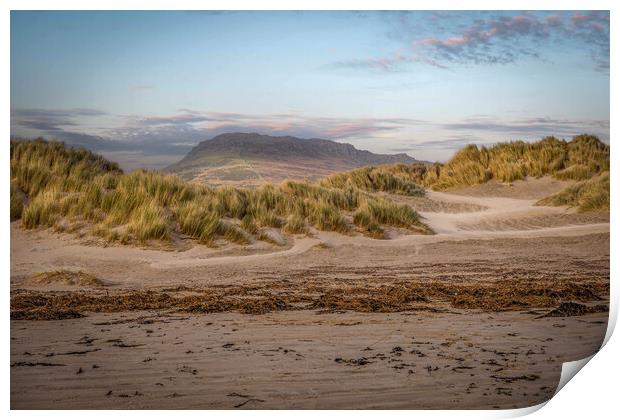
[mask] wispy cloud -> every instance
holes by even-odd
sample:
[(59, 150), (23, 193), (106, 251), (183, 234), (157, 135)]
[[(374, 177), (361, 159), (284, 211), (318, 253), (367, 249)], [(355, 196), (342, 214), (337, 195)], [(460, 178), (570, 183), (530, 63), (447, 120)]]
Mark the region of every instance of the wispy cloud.
[(338, 69), (357, 69), (372, 70), (380, 72), (396, 72), (403, 71), (402, 64), (414, 61), (412, 58), (401, 54), (395, 54), (391, 57), (377, 58), (359, 59), (343, 60), (334, 62), (325, 67), (329, 68)]
[[(515, 140), (535, 140), (545, 136), (552, 136), (568, 138), (578, 134), (587, 133), (596, 135), (604, 141), (609, 143), (609, 120), (565, 119), (552, 118), (548, 117), (522, 118), (506, 120), (490, 116), (480, 116), (462, 119), (461, 121), (441, 124), (439, 128), (445, 131), (462, 134), (474, 134), (482, 138), (489, 139), (494, 139), (493, 142)], [(486, 141), (472, 141), (477, 144), (482, 144)]]
[[(525, 15), (519, 15), (510, 17), (501, 17), (497, 19), (481, 20), (475, 23), (465, 31), (455, 36), (442, 38), (436, 37), (425, 38), (414, 43), (414, 47), (421, 50), (422, 54), (427, 54), (440, 62), (472, 62), (478, 64), (504, 64), (513, 62), (521, 56), (537, 56), (536, 52), (529, 47), (520, 46), (517, 42), (524, 38), (537, 42), (549, 36), (550, 29), (556, 25), (555, 21), (551, 23)], [(509, 49), (507, 42), (511, 44)]]
[[(11, 112), (11, 134), (21, 135), (25, 132), (61, 139), (70, 143), (100, 150), (143, 150), (154, 153), (181, 153), (201, 141), (226, 132), (255, 132), (274, 135), (291, 135), (304, 138), (325, 138), (339, 140), (362, 137), (367, 138), (380, 137), (388, 133), (396, 133), (405, 127), (427, 123), (421, 120), (405, 118), (352, 118), (310, 117), (292, 114), (270, 114), (258, 115), (217, 112), (206, 112), (187, 109), (182, 109), (176, 114), (160, 116), (120, 115), (112, 115), (96, 110), (62, 110), (16, 109)], [(105, 116), (113, 121), (109, 127), (93, 129), (83, 124), (84, 117)]]
[(259, 115), (232, 113), (210, 112), (203, 112), (184, 109), (175, 115), (155, 117), (128, 117), (125, 125), (109, 132), (111, 137), (126, 139), (169, 136), (176, 132), (178, 137), (191, 139), (210, 136), (233, 131), (257, 132), (274, 135), (290, 135), (307, 138), (314, 137), (336, 139), (345, 139), (353, 137), (372, 137), (381, 133), (399, 130), (408, 125), (425, 123), (421, 120), (402, 118), (347, 118), (309, 117), (292, 114), (271, 114)]
[(492, 143), (494, 141), (488, 139), (486, 140), (471, 134), (460, 134), (462, 135), (450, 136), (431, 140), (421, 141), (416, 141), (409, 147), (408, 151), (426, 149), (433, 149), (456, 150), (460, 149), (469, 144), (479, 144), (479, 145)]
[[(469, 143), (484, 144), (518, 139), (533, 140), (549, 135), (569, 138), (577, 134), (586, 132), (598, 135), (603, 141), (609, 141), (609, 120), (583, 120), (542, 117), (504, 119), (487, 115), (477, 115), (446, 123), (409, 118), (361, 118), (313, 117), (287, 113), (254, 115), (237, 113), (215, 112), (181, 109), (176, 114), (155, 116), (129, 115), (112, 115), (99, 110), (87, 109), (53, 110), (33, 109), (17, 109), (11, 111), (11, 135), (38, 135), (63, 140), (70, 144), (83, 146), (98, 151), (138, 151), (148, 154), (164, 154), (177, 155), (186, 153), (194, 144), (226, 132), (254, 132), (273, 135), (289, 135), (305, 138), (323, 138), (355, 142), (362, 141), (371, 142), (380, 151), (390, 150), (398, 152), (428, 149), (441, 150), (456, 150)], [(100, 117), (106, 119), (106, 127), (91, 121)], [(415, 138), (406, 139), (409, 133), (413, 133)]]
[[(524, 58), (546, 59), (541, 52), (542, 47), (551, 43), (569, 48), (588, 51), (597, 70), (609, 70), (609, 13), (597, 11), (593, 12), (556, 13), (542, 16), (528, 13), (523, 13), (511, 16), (492, 16), (476, 19), (467, 26), (453, 24), (452, 27), (462, 28), (444, 36), (420, 36), (422, 31), (412, 25), (406, 16), (398, 20), (398, 29), (387, 34), (392, 38), (402, 40), (408, 47), (403, 51), (382, 57), (358, 58), (331, 63), (331, 68), (365, 69), (381, 72), (393, 72), (405, 70), (408, 63), (421, 63), (444, 69), (449, 68), (455, 64), (472, 64), (495, 65), (514, 63)], [(435, 14), (432, 18), (434, 22), (440, 22), (444, 19), (454, 19), (455, 15), (444, 16)]]
[(54, 110), (35, 108), (21, 109), (11, 110), (11, 123), (22, 127), (31, 128), (36, 130), (49, 131), (55, 131), (60, 130), (64, 127), (69, 127), (77, 125), (74, 120), (80, 117), (97, 117), (106, 115), (106, 113), (97, 109), (80, 108), (61, 110)]
[(571, 18), (571, 23), (566, 29), (566, 33), (571, 36), (582, 39), (589, 48), (591, 56), (598, 70), (608, 71), (610, 64), (610, 18), (608, 12), (593, 12), (589, 13), (574, 13)]
[(327, 66), (328, 68), (341, 69), (354, 69), (371, 70), (379, 72), (390, 73), (402, 72), (406, 71), (405, 65), (409, 63), (419, 63), (428, 64), (438, 68), (445, 69), (450, 68), (438, 61), (429, 57), (397, 55), (393, 58), (380, 58), (358, 59), (345, 60), (334, 62)]
[(511, 63), (524, 56), (539, 57), (538, 47), (544, 42), (552, 39), (557, 42), (562, 36), (582, 42), (589, 50), (598, 67), (609, 68), (609, 15), (601, 12), (590, 12), (588, 13), (575, 13), (569, 16), (562, 14), (551, 14), (544, 17), (538, 17), (526, 14), (488, 19), (478, 21), (458, 35), (449, 37), (431, 37), (415, 42), (414, 46), (440, 62), (453, 62), (487, 64), (502, 64)]

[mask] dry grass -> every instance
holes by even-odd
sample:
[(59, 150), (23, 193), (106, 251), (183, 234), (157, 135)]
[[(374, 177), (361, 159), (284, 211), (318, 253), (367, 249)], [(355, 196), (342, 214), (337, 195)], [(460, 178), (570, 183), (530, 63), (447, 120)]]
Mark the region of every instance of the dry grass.
[(575, 207), (581, 212), (595, 211), (598, 212), (609, 212), (610, 208), (610, 181), (609, 172), (603, 172), (603, 173), (589, 180), (579, 182), (572, 186), (568, 187), (556, 194), (541, 200), (536, 204), (540, 205), (567, 206)]
[(301, 215), (297, 214), (291, 214), (288, 218), (286, 223), (283, 228), (286, 233), (297, 234), (303, 234), (307, 233), (308, 229), (306, 225), (305, 220)]
[(82, 271), (58, 270), (57, 271), (45, 272), (34, 274), (31, 278), (31, 283), (40, 285), (61, 284), (75, 286), (103, 286), (104, 284), (100, 279), (93, 275)]
[(11, 222), (17, 220), (21, 217), (24, 207), (26, 203), (26, 196), (23, 192), (19, 187), (15, 181), (11, 181), (10, 188), (10, 218)]
[(536, 143), (517, 142), (501, 143), (489, 148), (470, 145), (460, 151), (442, 167), (438, 177), (424, 183), (436, 189), (441, 189), (480, 184), (492, 178), (505, 182), (524, 179), (528, 176), (536, 177), (551, 175), (561, 179), (583, 180), (601, 172), (609, 170), (610, 158), (609, 146), (602, 143), (598, 138), (588, 135), (581, 135), (568, 142), (551, 137), (547, 137)]
[(151, 241), (169, 241), (174, 233), (186, 235), (200, 243), (213, 247), (218, 239), (240, 244), (251, 244), (260, 228), (281, 228), (288, 233), (304, 233), (310, 225), (318, 229), (345, 233), (357, 229), (366, 233), (366, 226), (349, 226), (345, 216), (370, 203), (383, 210), (376, 224), (404, 227), (416, 232), (430, 232), (413, 209), (372, 195), (354, 186), (335, 188), (307, 182), (286, 181), (279, 185), (265, 185), (253, 190), (228, 187), (212, 188), (202, 185), (186, 183), (176, 176), (143, 170), (124, 175), (115, 164), (84, 150), (69, 148), (58, 142), (11, 140), (11, 213), (13, 219), (21, 219), (21, 225), (28, 229), (51, 227), (58, 231), (74, 231), (79, 227), (110, 242), (147, 244)]
[[(459, 151), (446, 164), (424, 165), (386, 165), (378, 167), (369, 167), (334, 175), (322, 181), (322, 185), (336, 186), (342, 188), (354, 186), (369, 191), (379, 191), (407, 195), (423, 195), (419, 185), (437, 190), (444, 190), (481, 184), (493, 179), (506, 182), (550, 175), (557, 179), (566, 180), (585, 181), (541, 203), (553, 205), (570, 205), (578, 207), (582, 211), (604, 211), (609, 209), (609, 189), (608, 174), (610, 163), (610, 147), (601, 142), (597, 137), (589, 135), (579, 135), (568, 141), (548, 137), (534, 143), (519, 141), (507, 143), (500, 143), (488, 148), (469, 145)], [(364, 227), (369, 227), (371, 231), (380, 236), (380, 229), (375, 225), (371, 225), (361, 213), (358, 220), (365, 222)]]
[(415, 180), (419, 179), (421, 174), (424, 170), (422, 165), (415, 165), (395, 164), (393, 165), (369, 166), (347, 172), (343, 172), (327, 177), (321, 181), (321, 185), (332, 188), (356, 188), (371, 192), (375, 192), (379, 191), (410, 196), (423, 196), (425, 193), (424, 189), (417, 185)]
[(421, 197), (425, 193), (418, 185), (441, 189), (479, 184), (491, 179), (510, 181), (531, 176), (551, 175), (563, 179), (591, 179), (546, 200), (542, 204), (578, 206), (581, 211), (609, 209), (609, 147), (593, 136), (581, 135), (569, 142), (550, 137), (535, 143), (516, 142), (499, 144), (490, 148), (467, 146), (444, 165), (390, 165), (362, 168), (329, 177), (318, 183), (286, 181), (278, 185), (264, 185), (254, 190), (228, 187), (216, 188), (186, 183), (176, 176), (143, 170), (124, 175), (114, 163), (82, 149), (69, 148), (58, 142), (11, 140), (11, 220), (20, 220), (24, 228), (53, 228), (58, 231), (84, 230), (109, 242), (148, 244), (152, 241), (168, 242), (176, 234), (184, 235), (212, 247), (220, 240), (246, 245), (256, 240), (260, 228), (274, 227), (288, 233), (305, 233), (311, 225), (319, 230), (343, 232), (358, 231), (373, 238), (383, 238), (386, 227), (397, 227), (420, 233), (432, 233), (410, 206), (373, 194), (378, 191)]
[(551, 175), (558, 179), (583, 181), (610, 169), (610, 148), (594, 136), (584, 134), (574, 137), (570, 142), (552, 137), (547, 137), (535, 143), (517, 141), (506, 143), (499, 143), (491, 147), (480, 147), (470, 145), (457, 152), (450, 160), (443, 165), (423, 166), (411, 172), (411, 180), (417, 184), (439, 190), (475, 185), (494, 179), (504, 182), (510, 182), (527, 178)]

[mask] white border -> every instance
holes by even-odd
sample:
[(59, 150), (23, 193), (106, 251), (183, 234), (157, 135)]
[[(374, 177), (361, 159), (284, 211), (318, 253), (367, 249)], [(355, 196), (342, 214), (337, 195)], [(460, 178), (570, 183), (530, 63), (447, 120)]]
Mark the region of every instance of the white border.
[[(613, 70), (617, 68), (618, 38), (617, 24), (618, 2), (599, 0), (585, 2), (576, 0), (552, 1), (547, 0), (497, 1), (470, 0), (457, 2), (447, 0), (423, 1), (386, 0), (372, 1), (305, 0), (301, 1), (266, 0), (262, 1), (238, 0), (203, 2), (191, 0), (138, 0), (134, 1), (110, 0), (91, 0), (87, 2), (75, 0), (57, 0), (53, 2), (41, 0), (3, 0), (0, 21), (1, 50), (3, 59), (0, 71), (4, 86), (4, 97), (1, 103), (3, 132), (7, 138), (10, 131), (10, 57), (10, 10), (114, 10), (118, 9), (149, 10), (340, 10), (514, 10), (611, 10), (611, 93), (610, 116), (617, 114), (617, 94), (620, 90)], [(545, 418), (582, 419), (586, 416), (597, 418), (609, 418), (617, 413), (617, 393), (616, 388), (619, 363), (615, 355), (620, 353), (619, 339), (610, 335), (617, 320), (618, 296), (615, 261), (618, 256), (618, 238), (615, 220), (616, 206), (612, 199), (611, 248), (611, 264), (612, 282), (609, 326), (604, 350), (594, 356), (575, 380), (570, 381), (562, 391), (548, 402), (545, 408), (534, 413), (531, 418)], [(10, 405), (10, 338), (9, 301), (10, 258), (9, 199), (9, 149), (6, 145), (0, 149), (2, 165), (2, 180), (0, 184), (1, 216), (2, 222), (0, 230), (4, 239), (1, 245), (4, 286), (2, 290), (4, 315), (0, 324), (5, 344), (2, 348), (3, 361), (1, 368), (2, 405), (8, 412)], [(470, 418), (475, 419), (519, 416), (540, 409), (542, 405), (531, 409), (496, 411), (383, 411), (379, 413), (368, 411), (323, 411), (319, 415), (336, 418), (354, 416), (358, 419), (373, 418), (378, 415), (409, 419), (413, 416), (427, 418)], [(20, 418), (44, 416), (51, 419), (106, 418), (111, 415), (123, 418), (147, 416), (151, 419), (167, 419), (171, 413), (160, 411), (121, 412), (95, 411), (50, 411), (46, 412), (12, 411), (9, 416)], [(259, 411), (245, 412), (237, 411), (215, 412), (184, 411), (173, 415), (182, 415), (191, 418), (201, 418), (206, 415), (233, 419), (249, 416), (260, 419), (289, 418), (314, 419), (318, 413), (311, 411)], [(611, 182), (612, 198), (619, 197), (614, 168), (612, 170)], [(610, 118), (610, 140), (618, 131), (617, 118)], [(612, 162), (617, 162), (616, 149), (611, 145)]]

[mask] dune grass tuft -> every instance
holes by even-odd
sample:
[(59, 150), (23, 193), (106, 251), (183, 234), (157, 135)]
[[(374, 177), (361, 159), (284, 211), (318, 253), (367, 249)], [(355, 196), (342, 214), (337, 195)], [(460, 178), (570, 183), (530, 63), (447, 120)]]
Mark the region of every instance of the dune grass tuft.
[(288, 218), (286, 223), (283, 228), (286, 233), (297, 234), (303, 234), (308, 231), (305, 220), (302, 215), (296, 214), (291, 214)]
[(415, 184), (415, 180), (420, 178), (423, 165), (416, 165), (394, 164), (395, 165), (370, 166), (357, 169), (351, 171), (338, 173), (322, 180), (321, 185), (326, 187), (342, 189), (347, 188), (356, 188), (370, 192), (378, 192), (378, 191), (411, 196), (424, 196), (424, 189)]
[(81, 271), (61, 270), (55, 271), (35, 273), (31, 278), (31, 282), (35, 284), (45, 285), (52, 284), (58, 284), (82, 286), (103, 286), (104, 284), (101, 280), (92, 274)]
[(240, 228), (236, 225), (231, 223), (221, 223), (221, 230), (225, 239), (226, 239), (230, 242), (245, 245), (249, 244), (250, 240), (247, 233)]
[(11, 181), (10, 188), (10, 220), (13, 221), (18, 220), (21, 216), (26, 200), (26, 196), (15, 181)]
[(610, 183), (609, 172), (603, 172), (603, 173), (589, 180), (579, 182), (572, 186), (568, 187), (556, 194), (541, 200), (536, 204), (543, 205), (566, 206), (576, 207), (579, 212), (593, 211), (608, 212), (610, 208)]
[(547, 137), (537, 142), (531, 143), (520, 141), (500, 143), (488, 148), (468, 145), (442, 166), (428, 167), (417, 180), (422, 185), (438, 190), (474, 185), (494, 179), (504, 182), (510, 182), (528, 177), (538, 177), (549, 175), (559, 179), (580, 181), (609, 170), (610, 160), (610, 149), (596, 137), (584, 134), (575, 137), (569, 142), (552, 137)]

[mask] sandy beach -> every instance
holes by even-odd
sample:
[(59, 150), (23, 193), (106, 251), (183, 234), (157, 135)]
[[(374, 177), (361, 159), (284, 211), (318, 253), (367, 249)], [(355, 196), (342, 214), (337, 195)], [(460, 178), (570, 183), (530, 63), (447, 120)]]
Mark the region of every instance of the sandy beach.
[[(558, 384), (562, 363), (588, 356), (599, 348), (606, 331), (609, 282), (609, 214), (581, 213), (562, 207), (535, 207), (536, 200), (566, 185), (548, 178), (508, 185), (494, 184), (447, 193), (430, 192), (425, 198), (398, 198), (417, 208), (436, 235), (406, 235), (394, 229), (386, 240), (314, 231), (311, 236), (287, 235), (282, 245), (260, 243), (209, 248), (197, 244), (172, 250), (98, 245), (90, 238), (44, 231), (24, 231), (15, 222), (11, 228), (11, 290), (14, 315), (11, 324), (11, 408), (443, 408), (516, 408), (534, 405), (551, 398)], [(37, 283), (33, 273), (77, 269), (102, 279), (98, 284)], [(36, 320), (33, 303), (43, 299), (49, 307), (65, 310), (69, 305), (80, 317), (73, 319)], [(144, 292), (150, 297), (135, 303)]]

